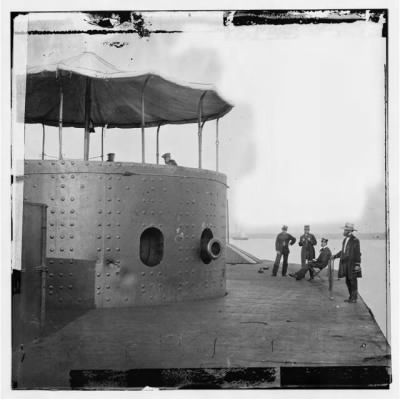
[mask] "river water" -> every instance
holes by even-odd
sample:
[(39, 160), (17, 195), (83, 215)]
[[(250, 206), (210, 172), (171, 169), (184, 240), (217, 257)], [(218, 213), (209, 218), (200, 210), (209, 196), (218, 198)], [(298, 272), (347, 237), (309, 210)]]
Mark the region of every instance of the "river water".
[[(361, 264), (363, 277), (358, 280), (359, 284), (359, 292), (363, 299), (371, 310), (380, 328), (390, 343), (390, 318), (389, 273), (389, 268), (386, 267), (386, 242), (383, 240), (360, 239), (361, 246), (362, 260)], [(252, 254), (261, 259), (266, 259), (271, 260), (275, 259), (275, 239), (261, 238), (251, 238), (247, 240), (231, 240), (232, 244)], [(301, 248), (297, 243), (291, 247), (289, 258), (289, 264), (294, 263), (300, 264), (300, 252)], [(328, 246), (334, 254), (341, 249), (342, 239), (329, 239)], [(337, 284), (345, 284), (344, 279), (333, 282)], [(335, 268), (337, 268), (339, 261), (335, 260)], [(319, 249), (316, 245), (316, 253), (318, 254)]]

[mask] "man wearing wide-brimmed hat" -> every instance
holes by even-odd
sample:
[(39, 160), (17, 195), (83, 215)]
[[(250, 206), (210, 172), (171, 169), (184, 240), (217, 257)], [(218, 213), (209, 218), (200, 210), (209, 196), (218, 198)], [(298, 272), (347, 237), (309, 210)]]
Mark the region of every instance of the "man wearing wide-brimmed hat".
[(346, 277), (346, 283), (349, 293), (349, 298), (345, 300), (345, 302), (356, 303), (358, 296), (358, 287), (357, 278), (362, 277), (361, 272), (361, 261), (360, 242), (358, 238), (354, 236), (353, 232), (357, 231), (352, 223), (346, 223), (343, 228), (344, 230), (343, 234), (345, 237), (342, 244), (342, 250), (336, 254), (331, 258), (340, 258), (338, 276), (339, 278)]

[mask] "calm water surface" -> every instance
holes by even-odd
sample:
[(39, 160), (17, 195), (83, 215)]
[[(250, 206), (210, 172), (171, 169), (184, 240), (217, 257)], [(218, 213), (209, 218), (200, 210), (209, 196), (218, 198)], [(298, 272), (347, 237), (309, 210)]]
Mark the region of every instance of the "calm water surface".
[[(386, 244), (384, 240), (366, 240), (360, 240), (361, 245), (362, 259), (361, 263), (363, 276), (359, 281), (359, 292), (373, 313), (376, 320), (382, 331), (390, 343), (389, 311), (390, 313), (389, 298), (387, 295), (389, 284), (388, 285), (389, 274), (386, 265), (385, 253), (386, 249)], [(275, 239), (251, 238), (248, 240), (230, 240), (233, 244), (254, 255), (259, 258), (271, 260), (275, 259)], [(300, 252), (301, 248), (297, 243), (291, 247), (289, 258), (289, 263), (295, 263), (300, 264)], [(330, 239), (328, 245), (332, 252), (335, 253), (341, 249), (342, 239)], [(345, 284), (344, 279), (333, 281), (337, 284)], [(335, 268), (337, 268), (339, 261), (335, 260)], [(320, 246), (316, 246), (317, 254)], [(318, 241), (321, 237), (317, 237)]]

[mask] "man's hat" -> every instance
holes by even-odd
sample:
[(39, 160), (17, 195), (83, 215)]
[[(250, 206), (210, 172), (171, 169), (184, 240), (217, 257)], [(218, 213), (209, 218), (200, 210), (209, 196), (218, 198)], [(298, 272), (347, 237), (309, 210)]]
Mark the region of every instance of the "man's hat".
[(323, 237), (322, 236), (321, 241), (328, 242), (328, 239)]
[(310, 225), (304, 225), (304, 229), (310, 229)]
[(345, 225), (346, 226), (340, 227), (347, 230), (356, 231), (357, 231), (354, 226), (354, 224), (346, 222)]
[(168, 157), (171, 157), (171, 154), (170, 153), (166, 153), (162, 155), (162, 158), (166, 159), (164, 158)]
[(288, 230), (288, 226), (287, 225), (283, 225), (282, 227), (282, 231), (283, 230), (287, 231)]

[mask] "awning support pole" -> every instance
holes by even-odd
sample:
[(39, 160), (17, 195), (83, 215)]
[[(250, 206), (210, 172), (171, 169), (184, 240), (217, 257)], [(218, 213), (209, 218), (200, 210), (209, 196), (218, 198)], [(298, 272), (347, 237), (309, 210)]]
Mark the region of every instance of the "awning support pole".
[(101, 139), (101, 160), (103, 163), (104, 159), (104, 135), (105, 131), (107, 128), (108, 124), (106, 124), (103, 128), (102, 126)]
[(90, 133), (89, 124), (90, 126), (90, 119), (91, 97), (91, 82), (89, 78), (87, 78), (86, 81), (85, 105), (85, 121), (84, 142), (84, 159), (86, 162), (89, 158)]
[(160, 124), (157, 128), (156, 139), (156, 160), (158, 166), (159, 163), (159, 134), (161, 125)]
[(198, 166), (201, 170), (202, 166), (202, 129), (204, 125), (205, 121), (204, 121), (202, 125), (202, 114), (203, 100), (207, 92), (206, 90), (201, 96), (199, 101), (198, 108)]
[(63, 159), (62, 152), (62, 134), (63, 114), (63, 94), (62, 87), (60, 87), (60, 97), (59, 116), (59, 159), (61, 160)]
[(42, 124), (42, 152), (41, 159), (44, 160), (45, 154), (45, 126), (46, 125)]
[(219, 118), (217, 118), (216, 121), (216, 170), (218, 173), (219, 169)]
[(141, 124), (142, 136), (142, 163), (145, 163), (145, 102), (144, 104), (145, 95), (144, 97), (145, 92), (145, 88), (148, 82), (151, 77), (151, 75), (149, 75), (145, 80), (144, 84), (143, 84), (141, 100), (141, 108), (142, 120)]

